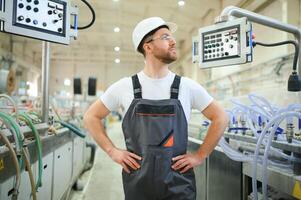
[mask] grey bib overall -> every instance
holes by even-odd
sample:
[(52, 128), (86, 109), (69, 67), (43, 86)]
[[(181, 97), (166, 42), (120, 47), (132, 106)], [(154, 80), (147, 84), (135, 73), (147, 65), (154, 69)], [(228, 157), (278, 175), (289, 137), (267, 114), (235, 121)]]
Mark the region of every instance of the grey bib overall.
[(132, 170), (130, 174), (123, 171), (122, 175), (123, 179), (123, 184), (125, 195), (125, 200), (195, 200), (196, 196), (195, 179), (193, 169), (183, 174), (171, 168), (172, 163), (172, 158), (186, 153), (188, 136), (187, 133), (187, 123), (184, 111), (178, 97), (179, 88), (181, 77), (176, 76), (171, 87), (171, 99), (155, 100), (142, 99), (142, 89), (137, 75), (133, 75), (132, 79), (134, 91), (134, 98), (123, 120), (122, 127), (125, 139), (127, 150), (141, 156), (142, 160), (137, 162), (142, 166), (137, 170)]

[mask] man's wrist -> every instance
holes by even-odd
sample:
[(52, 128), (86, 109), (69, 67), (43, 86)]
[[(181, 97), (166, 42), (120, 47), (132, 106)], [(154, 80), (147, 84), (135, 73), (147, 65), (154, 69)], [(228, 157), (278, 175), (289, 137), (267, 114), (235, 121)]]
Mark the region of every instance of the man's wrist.
[(113, 150), (114, 152), (115, 147), (113, 146), (108, 148), (107, 147), (106, 152), (109, 156), (110, 157), (111, 157)]
[(203, 151), (199, 149), (196, 153), (198, 157), (202, 160), (205, 160), (207, 158), (207, 154), (203, 152)]

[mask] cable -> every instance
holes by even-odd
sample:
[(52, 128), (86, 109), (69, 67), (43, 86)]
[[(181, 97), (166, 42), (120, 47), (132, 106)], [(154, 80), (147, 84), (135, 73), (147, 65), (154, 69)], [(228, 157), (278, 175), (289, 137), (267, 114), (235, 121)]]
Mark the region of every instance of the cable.
[[(96, 19), (96, 15), (94, 10), (92, 6), (85, 0), (80, 0), (85, 4), (87, 5), (90, 10), (92, 14), (92, 19), (90, 23), (88, 25), (80, 27), (78, 25), (77, 29), (80, 30), (86, 29), (92, 26), (94, 23)], [(75, 29), (75, 27), (71, 25), (71, 28), (74, 29)]]
[(18, 118), (26, 123), (31, 129), (34, 136), (37, 149), (38, 157), (38, 179), (35, 187), (37, 192), (38, 188), (42, 186), (42, 176), (43, 168), (42, 151), (42, 146), (40, 137), (38, 132), (31, 120), (29, 116), (25, 113), (20, 113), (18, 117)]
[(275, 43), (267, 44), (259, 42), (253, 41), (253, 47), (256, 47), (254, 46), (259, 45), (269, 47), (278, 46), (288, 44), (293, 44), (295, 48), (294, 58), (293, 63), (293, 71), (296, 72), (297, 68), (297, 64), (299, 53), (298, 43), (292, 40), (288, 40), (286, 41)]
[(2, 140), (7, 147), (9, 151), (11, 154), (12, 159), (15, 167), (16, 173), (16, 179), (14, 187), (14, 190), (12, 196), (13, 199), (17, 199), (18, 197), (18, 193), (20, 185), (20, 179), (21, 177), (20, 172), (20, 168), (17, 156), (10, 142), (4, 133), (0, 131), (0, 139), (2, 139)]
[(33, 200), (37, 200), (35, 186), (33, 174), (31, 169), (30, 158), (29, 153), (27, 147), (25, 147), (23, 148), (23, 152), (26, 168), (27, 169), (30, 181), (32, 193), (32, 196)]

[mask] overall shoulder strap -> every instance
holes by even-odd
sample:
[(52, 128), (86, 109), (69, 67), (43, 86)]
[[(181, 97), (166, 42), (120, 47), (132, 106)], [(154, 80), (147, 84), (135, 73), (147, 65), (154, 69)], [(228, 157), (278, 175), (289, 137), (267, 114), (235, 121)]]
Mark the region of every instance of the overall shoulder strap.
[(176, 74), (173, 82), (171, 86), (171, 99), (178, 99), (179, 89), (181, 78), (181, 77), (177, 75)]
[(142, 96), (142, 92), (141, 85), (138, 78), (137, 74), (136, 74), (132, 76), (133, 89), (134, 93), (134, 98), (136, 99), (140, 98), (141, 100)]

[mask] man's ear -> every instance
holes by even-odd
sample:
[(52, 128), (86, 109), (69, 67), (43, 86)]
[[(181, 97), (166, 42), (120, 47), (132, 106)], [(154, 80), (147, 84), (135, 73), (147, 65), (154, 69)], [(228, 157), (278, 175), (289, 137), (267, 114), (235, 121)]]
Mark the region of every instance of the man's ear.
[(143, 46), (145, 52), (147, 52), (151, 51), (152, 47), (151, 48), (151, 44), (147, 43), (144, 43)]

